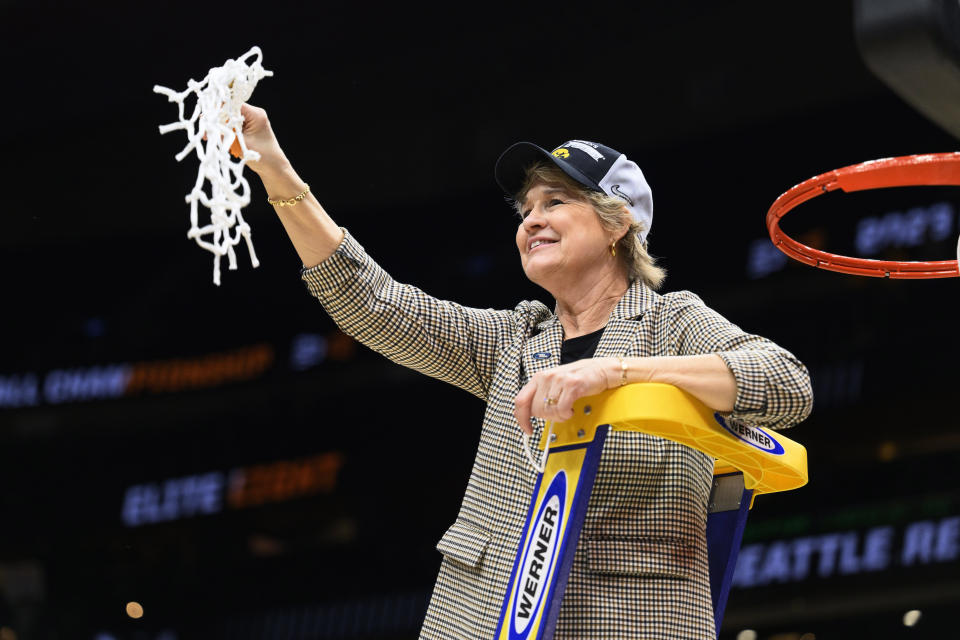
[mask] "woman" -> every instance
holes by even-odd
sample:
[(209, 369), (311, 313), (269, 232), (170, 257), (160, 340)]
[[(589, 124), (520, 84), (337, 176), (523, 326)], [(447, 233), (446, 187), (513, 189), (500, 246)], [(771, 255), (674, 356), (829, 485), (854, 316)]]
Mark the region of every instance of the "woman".
[[(259, 176), (304, 265), (303, 280), (343, 331), (393, 360), (470, 391), (487, 402), (477, 455), (458, 518), (437, 545), (444, 557), (420, 637), (425, 638), (492, 638), (536, 477), (522, 450), (521, 430), (538, 438), (546, 420), (569, 419), (575, 399), (630, 382), (666, 382), (680, 387), (731, 419), (771, 428), (787, 427), (805, 418), (812, 404), (808, 372), (791, 354), (762, 337), (744, 333), (688, 292), (655, 294), (663, 275), (646, 253), (645, 242), (652, 218), (651, 193), (637, 165), (606, 146), (573, 140), (549, 153), (525, 142), (509, 148), (496, 164), (497, 181), (516, 201), (520, 218), (515, 239), (525, 274), (557, 300), (554, 313), (540, 302), (523, 301), (511, 310), (480, 310), (429, 297), (417, 288), (393, 281), (346, 231), (333, 222), (285, 158), (263, 110), (244, 105), (244, 134), (249, 147), (261, 153), (260, 161), (248, 164)], [(638, 433), (613, 432), (608, 435), (558, 622), (555, 638), (714, 638), (704, 527), (713, 466), (707, 455), (668, 441)]]

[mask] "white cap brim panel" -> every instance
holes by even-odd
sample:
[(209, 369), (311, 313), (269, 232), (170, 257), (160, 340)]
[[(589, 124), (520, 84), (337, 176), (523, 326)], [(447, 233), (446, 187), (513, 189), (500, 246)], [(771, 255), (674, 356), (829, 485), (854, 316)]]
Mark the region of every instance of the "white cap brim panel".
[(639, 235), (642, 242), (646, 242), (646, 238), (652, 225), (653, 210), (652, 193), (639, 166), (622, 154), (614, 162), (605, 176), (600, 180), (599, 185), (603, 192), (610, 196), (622, 199), (635, 220), (642, 226)]

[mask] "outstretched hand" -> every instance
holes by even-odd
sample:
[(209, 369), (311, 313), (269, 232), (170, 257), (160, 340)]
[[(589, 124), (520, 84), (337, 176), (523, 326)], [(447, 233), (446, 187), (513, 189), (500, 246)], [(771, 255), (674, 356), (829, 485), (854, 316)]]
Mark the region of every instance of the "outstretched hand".
[(263, 178), (264, 173), (273, 173), (277, 174), (290, 165), (279, 144), (273, 131), (265, 110), (246, 103), (241, 106), (241, 113), (244, 119), (242, 129), (243, 136), (247, 148), (259, 153), (262, 157), (257, 161), (248, 161), (246, 165)]
[(618, 383), (619, 361), (615, 358), (589, 358), (536, 373), (520, 391), (516, 397), (514, 414), (521, 427), (528, 435), (532, 435), (531, 417), (537, 417), (552, 421), (564, 421), (573, 417), (573, 403), (583, 397), (596, 394), (605, 390)]

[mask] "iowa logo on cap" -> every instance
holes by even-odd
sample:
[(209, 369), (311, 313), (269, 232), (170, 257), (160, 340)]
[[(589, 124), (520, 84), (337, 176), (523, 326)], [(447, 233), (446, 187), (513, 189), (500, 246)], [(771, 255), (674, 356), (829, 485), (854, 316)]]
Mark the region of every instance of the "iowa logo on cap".
[(552, 153), (552, 155), (559, 158), (565, 159), (569, 158), (570, 154), (569, 150), (565, 148), (561, 147), (556, 149)]

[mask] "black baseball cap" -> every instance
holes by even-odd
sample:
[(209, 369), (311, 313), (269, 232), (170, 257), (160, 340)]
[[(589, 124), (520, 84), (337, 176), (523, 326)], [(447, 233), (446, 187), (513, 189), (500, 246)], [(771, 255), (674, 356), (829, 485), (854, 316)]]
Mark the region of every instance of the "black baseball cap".
[(502, 153), (495, 166), (495, 179), (501, 189), (511, 197), (516, 197), (523, 185), (527, 169), (536, 162), (549, 161), (578, 183), (590, 189), (622, 199), (636, 221), (641, 224), (640, 240), (644, 242), (652, 224), (652, 192), (637, 164), (631, 161), (623, 154), (605, 145), (584, 140), (570, 140), (549, 151), (529, 142), (519, 142), (512, 145)]

